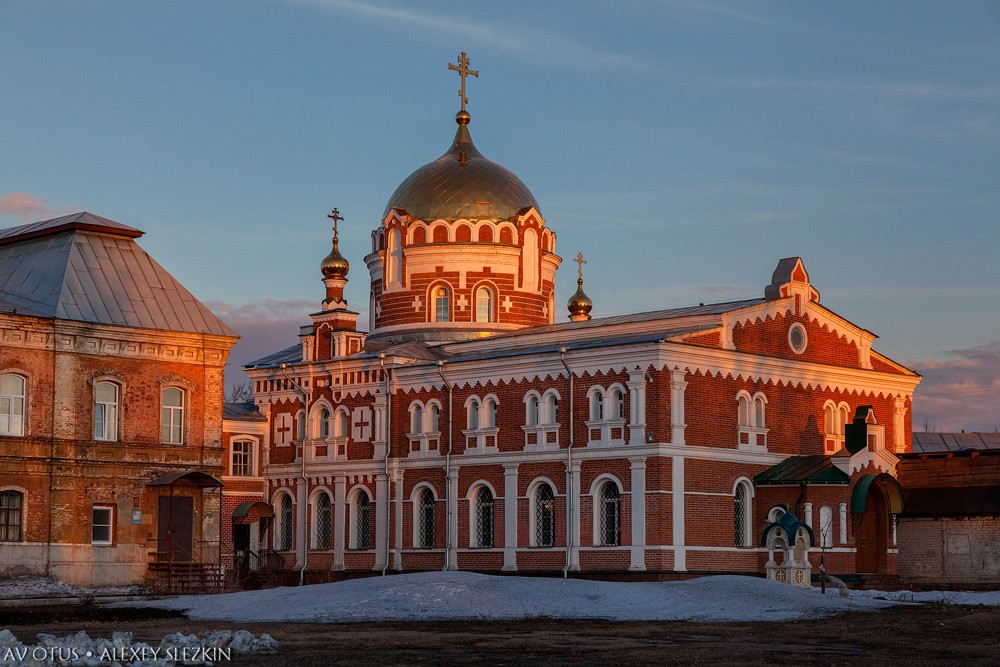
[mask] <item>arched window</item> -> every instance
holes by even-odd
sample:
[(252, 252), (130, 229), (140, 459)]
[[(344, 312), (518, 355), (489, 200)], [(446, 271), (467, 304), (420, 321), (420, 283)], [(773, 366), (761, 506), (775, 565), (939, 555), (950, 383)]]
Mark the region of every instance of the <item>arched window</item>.
[(353, 548), (360, 549), (367, 549), (371, 548), (371, 524), (370, 501), (369, 497), (364, 491), (359, 491), (356, 495), (354, 520), (353, 524), (354, 532)]
[(556, 424), (558, 421), (558, 406), (559, 398), (553, 393), (549, 393), (546, 398), (546, 408), (545, 415), (546, 423), (551, 424)]
[(827, 402), (824, 407), (824, 433), (830, 435), (837, 435), (838, 417), (836, 407), (831, 400)]
[(277, 547), (278, 550), (285, 551), (291, 550), (293, 545), (293, 509), (291, 497), (287, 494), (282, 494), (280, 505), (280, 522), (279, 541)]
[(433, 289), (434, 309), (434, 322), (450, 322), (450, 292), (445, 286), (439, 286)]
[(321, 550), (329, 550), (331, 547), (332, 525), (332, 517), (330, 496), (324, 492), (320, 492), (317, 497), (315, 505), (315, 527), (314, 548)]
[(617, 420), (624, 420), (625, 416), (624, 405), (624, 393), (621, 389), (616, 387), (611, 392), (611, 418)]
[(168, 444), (183, 444), (184, 440), (183, 424), (184, 414), (184, 392), (176, 387), (167, 387), (162, 390), (161, 397), (161, 443)]
[(295, 423), (295, 438), (297, 441), (301, 441), (305, 439), (306, 423), (305, 411), (300, 411), (296, 414)]
[(753, 426), (750, 404), (751, 400), (749, 395), (745, 392), (740, 392), (737, 397), (738, 403), (738, 426), (749, 427)]
[(604, 397), (603, 392), (598, 388), (592, 392), (590, 399), (590, 422), (603, 421), (604, 417)]
[(440, 409), (436, 403), (432, 403), (428, 408), (429, 416), (428, 427), (427, 432), (431, 433), (435, 433), (439, 431), (439, 427)]
[(467, 429), (472, 430), (479, 428), (479, 409), (480, 405), (478, 399), (471, 399), (468, 404), (467, 409)]
[(0, 492), (0, 542), (20, 542), (23, 538), (22, 530), (23, 520), (22, 512), (23, 504), (23, 494), (17, 491), (9, 490)]
[(94, 410), (93, 414), (94, 426), (94, 440), (114, 441), (118, 439), (119, 388), (117, 384), (105, 381), (94, 383)]
[(421, 405), (417, 404), (411, 407), (411, 433), (419, 433), (423, 432), (423, 426), (422, 422), (423, 418), (423, 409)]
[(526, 406), (526, 426), (534, 426), (539, 424), (539, 401), (537, 396), (531, 395), (527, 397)]
[(600, 545), (605, 546), (617, 546), (621, 544), (620, 527), (620, 493), (616, 484), (609, 480), (604, 483), (600, 488), (598, 501), (599, 505), (598, 509), (600, 522), (599, 531)]
[(475, 299), (476, 303), (476, 321), (481, 322), (493, 322), (493, 300), (492, 291), (487, 287), (479, 287), (476, 291)]
[(832, 532), (833, 530), (833, 515), (832, 508), (828, 506), (822, 506), (820, 509), (820, 545), (824, 548), (829, 548), (833, 546)]
[(752, 505), (751, 498), (752, 494), (748, 481), (740, 480), (734, 490), (734, 544), (739, 547), (747, 547), (752, 546), (752, 532), (751, 515)]
[(534, 497), (534, 505), (535, 530), (534, 538), (535, 546), (542, 547), (552, 547), (555, 543), (555, 514), (554, 510), (555, 502), (552, 488), (546, 483), (542, 483), (537, 488)]
[(755, 419), (754, 426), (757, 428), (762, 429), (766, 427), (765, 414), (765, 408), (766, 400), (761, 394), (757, 394), (754, 398)]
[(11, 374), (0, 375), (0, 435), (6, 435), (19, 436), (24, 434), (25, 378), (19, 375)]
[(838, 413), (839, 417), (838, 422), (838, 429), (837, 433), (840, 435), (845, 435), (845, 429), (846, 425), (850, 420), (849, 413), (849, 409), (847, 405), (843, 403), (841, 403), (838, 408)]
[(485, 428), (495, 428), (497, 424), (497, 401), (491, 398), (487, 398), (484, 406), (485, 412)]
[(492, 547), (494, 538), (494, 525), (493, 521), (494, 499), (492, 492), (488, 487), (482, 486), (476, 494), (475, 503), (475, 528), (474, 545), (480, 547)]
[(335, 426), (335, 437), (348, 437), (350, 429), (349, 424), (349, 416), (347, 410), (340, 410), (336, 413)]
[(423, 488), (419, 495), (418, 506), (417, 525), (415, 526), (417, 537), (417, 546), (420, 548), (433, 548), (436, 543), (436, 538), (435, 513), (436, 505), (432, 491), (428, 488)]
[(325, 439), (330, 436), (330, 411), (324, 407), (320, 409), (319, 418), (319, 437)]

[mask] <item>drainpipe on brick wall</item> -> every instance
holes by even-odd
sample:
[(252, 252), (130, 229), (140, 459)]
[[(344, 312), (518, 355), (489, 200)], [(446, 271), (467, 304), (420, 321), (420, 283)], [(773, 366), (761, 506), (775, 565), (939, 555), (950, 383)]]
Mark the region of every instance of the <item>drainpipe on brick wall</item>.
[[(53, 520), (52, 495), (54, 484), (55, 437), (57, 418), (56, 394), (57, 376), (57, 360), (58, 351), (57, 346), (53, 344), (53, 351), (51, 399), (52, 423), (50, 433), (50, 438), (48, 476), (48, 490), (47, 494), (48, 502), (47, 540), (45, 568), (45, 576), (50, 577), (52, 539), (52, 526)], [(22, 540), (26, 537), (24, 531), (28, 521), (22, 520)], [(26, 422), (21, 431), (25, 434), (29, 432)], [(29, 411), (22, 408), (22, 414), (29, 414)], [(55, 330), (55, 323), (53, 319), (53, 330)], [(27, 422), (26, 418), (22, 417), (22, 421)]]
[(450, 495), (450, 461), (452, 450), (453, 413), (452, 408), (453, 387), (446, 379), (443, 373), (444, 360), (438, 360), (437, 369), (443, 383), (448, 389), (448, 444), (446, 452), (445, 483), (446, 518), (445, 531), (445, 559), (443, 570), (448, 571), (450, 562), (451, 542), (452, 517), (450, 512), (452, 499)]
[(386, 398), (384, 474), (386, 475), (386, 533), (384, 561), (382, 576), (386, 575), (389, 564), (391, 549), (392, 528), (391, 524), (392, 510), (392, 494), (391, 481), (389, 477), (389, 461), (391, 449), (391, 396), (389, 390), (389, 374), (385, 367), (385, 354), (380, 352), (379, 357), (384, 384), (384, 390)]
[[(304, 576), (308, 563), (308, 529), (296, 531), (302, 536), (300, 547), (303, 555), (299, 575), (299, 585), (304, 585)], [(288, 380), (290, 384), (303, 400), (304, 410), (308, 412), (309, 401), (306, 393), (293, 377), (292, 379), (286, 372), (286, 364), (282, 363), (280, 367), (280, 371), (283, 377)], [(304, 438), (300, 459), (300, 477), (307, 489), (308, 482), (305, 475), (306, 444)], [(308, 509), (306, 505), (304, 511), (300, 510), (299, 514), (303, 521), (307, 520), (308, 514)], [(296, 492), (296, 502), (306, 502), (299, 498), (298, 492)], [(304, 496), (308, 499), (308, 492)]]
[(572, 453), (574, 441), (574, 386), (573, 375), (565, 359), (567, 348), (563, 347), (559, 349), (560, 359), (568, 375), (569, 389), (569, 440), (567, 450), (566, 494), (566, 561), (563, 570), (564, 578), (568, 577), (572, 556), (573, 540), (572, 536), (573, 516), (572, 489)]

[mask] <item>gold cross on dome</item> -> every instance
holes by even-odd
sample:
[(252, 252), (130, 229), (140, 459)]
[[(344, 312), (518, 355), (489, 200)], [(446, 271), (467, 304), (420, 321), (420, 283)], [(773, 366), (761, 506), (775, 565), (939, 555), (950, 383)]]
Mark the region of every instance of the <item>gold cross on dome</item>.
[(469, 69), (470, 60), (465, 52), (462, 52), (458, 58), (459, 65), (449, 64), (447, 69), (459, 72), (461, 79), (461, 88), (458, 94), (461, 100), (461, 111), (465, 111), (468, 100), (466, 96), (466, 79), (468, 75), (478, 77), (479, 71)]
[(338, 208), (334, 208), (331, 213), (325, 216), (333, 220), (334, 241), (338, 239), (338, 222), (344, 220), (344, 218), (340, 216)]
[(571, 261), (578, 263), (578, 279), (582, 281), (582, 266), (587, 263), (583, 256), (582, 252), (578, 252), (577, 256)]

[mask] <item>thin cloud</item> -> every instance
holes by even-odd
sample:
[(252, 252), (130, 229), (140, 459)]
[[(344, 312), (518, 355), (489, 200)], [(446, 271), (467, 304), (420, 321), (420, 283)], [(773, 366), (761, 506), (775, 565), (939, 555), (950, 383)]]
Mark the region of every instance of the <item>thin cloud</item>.
[(384, 23), (391, 22), (432, 33), (462, 38), (464, 43), (487, 45), (529, 60), (566, 68), (649, 68), (648, 63), (627, 55), (595, 49), (585, 44), (554, 34), (531, 28), (506, 28), (495, 23), (485, 24), (454, 16), (426, 13), (407, 8), (399, 8), (365, 3), (354, 0), (283, 0), (290, 3), (336, 13), (352, 15), (364, 20)]
[(1000, 422), (1000, 341), (993, 342), (971, 348), (946, 351), (956, 359), (915, 361), (905, 364), (925, 376), (915, 395), (913, 409), (913, 427), (915, 431), (931, 430), (948, 432), (967, 431), (994, 431)]
[(716, 78), (706, 82), (719, 86), (770, 89), (802, 90), (831, 93), (873, 94), (896, 97), (919, 97), (975, 99), (1000, 97), (1000, 86), (992, 85), (963, 87), (956, 85), (920, 82), (907, 83), (895, 82), (870, 82), (850, 80), (770, 79), (744, 79)]
[(0, 216), (7, 216), (16, 218), (20, 224), (55, 217), (57, 212), (43, 199), (26, 192), (11, 192), (0, 196)]
[(666, 4), (675, 7), (696, 12), (707, 13), (739, 21), (774, 27), (794, 27), (790, 23), (760, 16), (741, 10), (709, 2), (685, 0), (666, 0)]

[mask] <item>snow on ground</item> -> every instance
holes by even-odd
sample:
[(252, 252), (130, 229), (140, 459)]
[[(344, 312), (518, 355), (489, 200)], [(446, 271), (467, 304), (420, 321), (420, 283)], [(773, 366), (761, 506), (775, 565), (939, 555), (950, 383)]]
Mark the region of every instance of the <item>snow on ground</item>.
[(72, 597), (79, 598), (91, 596), (111, 596), (142, 595), (148, 593), (143, 587), (136, 585), (120, 587), (88, 588), (79, 588), (65, 582), (43, 577), (31, 576), (25, 576), (0, 581), (0, 600), (8, 600), (30, 598)]
[(893, 591), (889, 592), (870, 590), (851, 591), (852, 597), (885, 600), (900, 603), (937, 603), (961, 605), (973, 605), (996, 606), (1000, 605), (1000, 591), (967, 592), (955, 591)]
[(897, 603), (865, 596), (842, 597), (833, 590), (822, 596), (818, 589), (808, 590), (759, 578), (743, 576), (715, 576), (665, 583), (633, 582), (627, 583), (566, 579), (484, 575), (466, 572), (427, 572), (351, 580), (336, 583), (120, 603), (114, 606), (140, 606), (184, 610), (190, 618), (247, 622), (276, 622), (280, 621), (333, 622), (441, 620), (512, 620), (539, 617), (582, 619), (690, 621), (772, 621), (817, 618), (843, 612), (880, 609)]

